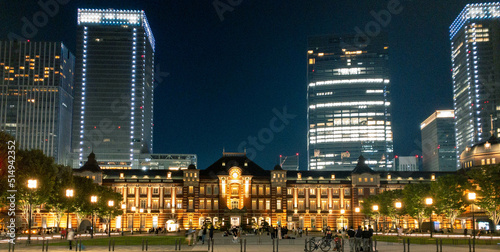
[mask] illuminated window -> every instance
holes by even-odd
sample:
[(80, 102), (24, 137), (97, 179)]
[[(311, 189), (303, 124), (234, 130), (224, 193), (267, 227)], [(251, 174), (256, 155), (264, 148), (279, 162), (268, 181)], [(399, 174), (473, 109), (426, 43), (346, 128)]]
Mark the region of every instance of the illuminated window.
[(134, 194), (135, 192), (135, 188), (131, 187), (129, 187), (128, 190), (128, 194)]
[(166, 189), (165, 187), (165, 193), (166, 195), (170, 195), (171, 193), (171, 187), (167, 187)]
[(304, 209), (304, 201), (303, 200), (299, 200), (298, 205), (298, 210), (299, 210), (303, 211)]
[(262, 200), (259, 200), (259, 208), (260, 210), (264, 210), (264, 200), (260, 199)]
[(154, 200), (152, 200), (152, 209), (154, 210), (158, 210), (158, 202), (160, 202), (156, 199)]
[(270, 195), (270, 186), (266, 186), (266, 195)]
[(315, 58), (310, 58), (309, 60), (309, 64), (315, 64)]
[(257, 210), (257, 200), (252, 200), (252, 208), (253, 210)]
[(216, 199), (215, 198), (213, 208), (214, 210), (218, 210), (219, 206), (218, 204), (218, 200)]
[(489, 165), (491, 164), (491, 162), (489, 158), (487, 159), (486, 160), (486, 164)]
[(164, 208), (169, 209), (171, 208), (171, 200), (165, 200), (165, 203)]
[(239, 200), (237, 199), (231, 199), (231, 209), (238, 209), (239, 207)]
[(237, 196), (238, 194), (238, 190), (239, 192), (238, 187), (239, 186), (232, 186), (231, 189), (231, 193), (233, 196)]
[(293, 191), (292, 188), (287, 188), (287, 193), (288, 195), (292, 195)]
[(310, 210), (312, 211), (316, 211), (316, 205), (317, 207), (316, 202), (316, 201), (315, 199), (311, 199), (310, 202)]
[(158, 194), (159, 192), (159, 188), (155, 187), (157, 188), (153, 188), (153, 194)]
[(485, 165), (485, 159), (482, 159), (481, 161), (481, 165)]
[(264, 195), (264, 190), (262, 185), (259, 185), (259, 195)]
[(375, 180), (372, 178), (370, 178), (370, 182), (373, 182)]
[(144, 208), (142, 209), (146, 208), (146, 200), (145, 199), (141, 199), (140, 202), (140, 208)]
[(364, 193), (364, 192), (363, 188), (358, 188), (358, 195), (363, 195)]
[(298, 194), (300, 195), (304, 195), (304, 189), (303, 188), (299, 188), (298, 190)]
[(496, 158), (492, 158), (492, 164), (496, 164)]
[(270, 210), (271, 209), (270, 204), (270, 200), (266, 199), (266, 210)]
[(188, 209), (192, 210), (193, 208), (193, 199), (189, 199), (188, 202)]
[(281, 187), (278, 186), (276, 189), (277, 195), (281, 195), (282, 194), (281, 189), (282, 191)]
[(257, 195), (257, 189), (256, 185), (252, 185), (252, 195)]
[(205, 200), (204, 199), (200, 199), (199, 208), (200, 209), (205, 209)]
[(205, 188), (206, 187), (202, 186), (200, 188), (200, 194), (205, 194)]
[(212, 200), (211, 199), (207, 199), (206, 202), (206, 209), (212, 209)]
[(322, 190), (321, 188), (321, 195), (327, 195), (327, 189), (323, 188)]
[(180, 209), (182, 208), (182, 200), (177, 200), (177, 208)]
[(277, 201), (276, 205), (277, 203), (277, 210), (281, 210), (282, 208), (281, 204), (281, 200), (277, 200), (276, 203)]
[(375, 193), (375, 189), (374, 188), (370, 188), (370, 195), (374, 195)]
[(315, 195), (316, 193), (316, 189), (312, 188), (310, 190), (310, 195)]
[(349, 188), (345, 188), (344, 191), (344, 195), (349, 196), (350, 194), (350, 189)]
[(194, 193), (194, 189), (193, 186), (189, 186), (188, 193), (190, 194)]
[(288, 210), (292, 210), (293, 208), (293, 201), (291, 200), (287, 200), (287, 208)]

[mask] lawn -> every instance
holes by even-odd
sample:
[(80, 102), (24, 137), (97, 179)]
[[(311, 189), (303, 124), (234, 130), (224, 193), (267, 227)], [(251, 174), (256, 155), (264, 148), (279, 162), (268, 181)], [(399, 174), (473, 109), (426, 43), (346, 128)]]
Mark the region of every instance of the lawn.
[[(111, 239), (115, 241), (115, 246), (141, 245), (143, 241), (147, 240), (148, 245), (174, 245), (177, 239), (181, 239), (182, 244), (187, 244), (185, 240), (185, 236), (162, 236), (148, 235), (144, 236), (138, 235), (130, 235), (126, 236), (112, 236)], [(86, 238), (82, 239), (82, 243), (86, 246), (109, 246), (110, 237), (95, 237), (94, 239)], [(69, 241), (63, 240), (53, 240), (50, 242), (50, 246), (58, 246), (67, 245)], [(75, 241), (72, 242), (75, 243)], [(41, 243), (38, 244), (41, 245)]]
[[(450, 238), (439, 238), (419, 237), (404, 237), (401, 238), (396, 236), (374, 236), (377, 241), (392, 242), (399, 243), (403, 243), (403, 238), (407, 240), (410, 239), (410, 244), (435, 244), (437, 240), (442, 240), (442, 244), (453, 245), (468, 245), (470, 239)], [(496, 239), (476, 239), (476, 245), (495, 245), (500, 242), (500, 240)]]

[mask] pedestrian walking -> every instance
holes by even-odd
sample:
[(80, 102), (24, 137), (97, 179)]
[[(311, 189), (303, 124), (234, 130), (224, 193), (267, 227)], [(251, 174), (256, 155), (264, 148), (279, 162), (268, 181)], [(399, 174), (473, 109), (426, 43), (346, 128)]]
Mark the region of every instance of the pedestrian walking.
[(70, 229), (69, 229), (67, 237), (67, 239), (69, 243), (69, 250), (72, 250), (72, 242), (74, 238), (75, 233), (74, 232), (72, 228)]

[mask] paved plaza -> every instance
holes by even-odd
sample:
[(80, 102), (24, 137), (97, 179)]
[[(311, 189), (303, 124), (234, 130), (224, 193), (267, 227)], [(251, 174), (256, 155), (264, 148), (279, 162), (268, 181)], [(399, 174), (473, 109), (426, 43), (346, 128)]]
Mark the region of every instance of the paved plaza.
[[(267, 236), (247, 236), (243, 237), (246, 241), (246, 250), (239, 242), (234, 243), (231, 237), (223, 237), (219, 234), (214, 235), (214, 243), (213, 252), (236, 252), (240, 251), (255, 252), (273, 251), (272, 240)], [(277, 247), (274, 251), (293, 252), (303, 252), (306, 237), (295, 239), (280, 240)], [(399, 243), (377, 242), (377, 250), (383, 252), (395, 252), (404, 251), (403, 244)], [(411, 244), (410, 249), (411, 252), (431, 252), (436, 251), (436, 245), (426, 244)], [(443, 252), (469, 252), (468, 245), (443, 245)], [(181, 251), (208, 251), (208, 245), (199, 242), (193, 246), (182, 245)], [(492, 243), (497, 245), (484, 245), (476, 246), (476, 252), (495, 252), (500, 251), (500, 244), (494, 243)], [(41, 244), (28, 246), (23, 244), (17, 244), (14, 251), (42, 251)], [(147, 251), (175, 251), (175, 245), (149, 245)], [(114, 251), (142, 251), (142, 245), (134, 245), (132, 246), (116, 246)], [(81, 251), (109, 251), (108, 246), (85, 246), (85, 250)], [(53, 246), (49, 245), (49, 251), (69, 251), (68, 246)], [(8, 251), (8, 244), (0, 244), (0, 251)], [(350, 251), (347, 241), (344, 252)], [(82, 243), (85, 245), (85, 239)], [(147, 239), (147, 235), (143, 237)], [(320, 249), (315, 251), (321, 251)]]

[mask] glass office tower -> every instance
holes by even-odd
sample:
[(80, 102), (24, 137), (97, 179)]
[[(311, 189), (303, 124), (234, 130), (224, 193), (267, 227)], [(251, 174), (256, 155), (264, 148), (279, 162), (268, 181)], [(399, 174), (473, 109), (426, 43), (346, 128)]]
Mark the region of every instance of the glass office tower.
[(73, 106), (73, 86), (75, 58), (61, 42), (28, 42), (0, 41), (0, 129), (15, 137), (16, 141), (20, 149), (40, 149), (47, 155), (55, 158), (56, 163), (69, 165), (71, 123), (71, 118)]
[(307, 76), (308, 84), (307, 88), (308, 112), (308, 170), (352, 170), (356, 166), (358, 158), (362, 155), (367, 159), (366, 163), (377, 170), (392, 169), (393, 144), (391, 124), (390, 100), (390, 79), (388, 65), (388, 51), (387, 38), (384, 33), (378, 36), (364, 40), (354, 35), (338, 36), (318, 36), (309, 38), (307, 56)]
[(456, 163), (457, 161), (456, 154), (456, 149), (454, 119), (454, 110), (438, 110), (421, 123), (422, 150), (423, 162), (423, 171), (457, 171)]
[(76, 51), (77, 59), (76, 63), (75, 104), (72, 148), (76, 155), (76, 161), (73, 166), (79, 167), (93, 149), (100, 161), (106, 161), (124, 167), (129, 167), (138, 164), (139, 154), (144, 153), (152, 153), (153, 143), (153, 99), (154, 57), (155, 41), (144, 11), (132, 10), (92, 9), (78, 9), (77, 47)]
[(457, 162), (461, 153), (467, 147), (486, 140), (493, 135), (498, 135), (499, 131), (498, 124), (493, 121), (498, 117), (500, 109), (500, 81), (500, 50), (498, 46), (500, 42), (500, 2), (494, 3), (468, 4), (457, 17), (450, 27), (451, 53), (455, 119), (455, 126), (457, 150)]

